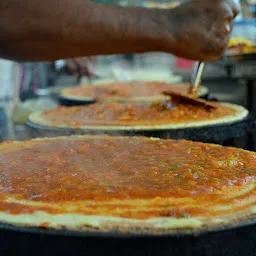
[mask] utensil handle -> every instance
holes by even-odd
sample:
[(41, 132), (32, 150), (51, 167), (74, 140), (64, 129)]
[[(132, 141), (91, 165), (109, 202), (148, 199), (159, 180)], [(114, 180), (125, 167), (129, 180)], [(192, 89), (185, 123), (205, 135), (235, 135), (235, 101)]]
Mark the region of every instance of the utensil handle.
[(196, 62), (192, 73), (191, 80), (190, 93), (192, 93), (195, 97), (197, 96), (197, 92), (201, 83), (201, 79), (203, 71), (205, 64), (204, 62)]

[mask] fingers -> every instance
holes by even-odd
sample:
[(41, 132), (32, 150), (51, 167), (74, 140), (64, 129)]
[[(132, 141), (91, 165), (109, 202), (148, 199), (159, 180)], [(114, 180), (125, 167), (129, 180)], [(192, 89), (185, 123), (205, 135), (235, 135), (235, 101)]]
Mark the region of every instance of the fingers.
[(77, 71), (77, 66), (75, 62), (73, 61), (75, 60), (69, 59), (71, 60), (66, 60), (66, 64), (67, 68), (70, 73), (75, 74)]
[(76, 58), (74, 59), (70, 59), (66, 61), (66, 65), (70, 73), (74, 74), (87, 75), (89, 77), (90, 77), (90, 73), (88, 67), (88, 59), (86, 58)]
[(225, 0), (224, 3), (224, 9), (223, 7), (224, 15), (224, 30), (226, 35), (229, 35), (231, 33), (232, 29), (232, 24), (234, 19), (237, 15), (239, 13), (239, 9), (238, 7), (233, 0)]
[(199, 53), (200, 53), (201, 57), (201, 59), (204, 59), (204, 61), (210, 61), (219, 59), (224, 53), (226, 48), (227, 42), (227, 40), (222, 38), (216, 38), (213, 40), (209, 38), (208, 43), (201, 46)]
[(228, 1), (233, 13), (233, 18), (234, 18), (238, 15), (240, 11), (239, 10), (239, 6), (232, 0), (228, 0)]
[(89, 75), (88, 64), (88, 59), (86, 58), (78, 58), (74, 60), (76, 61), (80, 74), (85, 75)]
[(233, 20), (239, 13), (240, 12), (239, 9), (238, 5), (232, 0), (224, 0), (225, 5), (226, 9), (225, 7), (227, 13), (227, 17), (230, 18), (231, 23)]

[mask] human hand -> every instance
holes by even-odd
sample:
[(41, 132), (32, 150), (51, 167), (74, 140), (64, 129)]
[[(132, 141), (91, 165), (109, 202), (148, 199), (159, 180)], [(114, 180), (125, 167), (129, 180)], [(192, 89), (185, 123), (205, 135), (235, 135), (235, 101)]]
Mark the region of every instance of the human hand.
[(232, 27), (233, 20), (239, 12), (238, 8), (232, 0), (189, 0), (191, 1), (186, 1), (175, 8), (165, 11), (165, 13), (162, 17), (162, 21), (166, 24), (168, 23), (166, 40), (165, 42), (165, 46), (169, 52), (173, 53), (178, 56), (189, 59), (203, 61), (211, 61), (220, 58), (225, 50)]
[(66, 66), (69, 72), (72, 74), (86, 75), (89, 78), (91, 78), (91, 73), (89, 68), (89, 64), (91, 60), (91, 58), (87, 57), (82, 57), (80, 58), (75, 58), (66, 60)]

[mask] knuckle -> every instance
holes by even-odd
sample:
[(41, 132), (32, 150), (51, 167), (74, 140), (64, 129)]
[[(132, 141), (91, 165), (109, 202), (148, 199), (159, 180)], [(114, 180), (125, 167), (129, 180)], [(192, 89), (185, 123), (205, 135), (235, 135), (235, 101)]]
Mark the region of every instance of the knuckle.
[(231, 20), (235, 18), (238, 14), (240, 12), (239, 9), (238, 5), (232, 0), (228, 0), (230, 1), (226, 1), (225, 5), (224, 3), (225, 9), (224, 7), (227, 18), (230, 18)]
[(225, 40), (216, 40), (204, 44), (201, 49), (201, 53), (206, 56), (211, 56), (211, 58), (217, 58), (222, 55), (222, 54), (225, 50), (226, 46), (226, 44)]
[(234, 13), (236, 16), (239, 12), (239, 8), (240, 9), (237, 3), (232, 0), (231, 2), (231, 6)]
[(217, 43), (217, 47), (215, 48), (218, 48), (221, 53), (224, 49), (225, 50), (227, 44), (227, 40), (225, 37), (223, 40), (219, 40), (215, 43)]
[(226, 47), (226, 43), (222, 43), (221, 45), (220, 43), (219, 50), (220, 54), (221, 54), (225, 51)]

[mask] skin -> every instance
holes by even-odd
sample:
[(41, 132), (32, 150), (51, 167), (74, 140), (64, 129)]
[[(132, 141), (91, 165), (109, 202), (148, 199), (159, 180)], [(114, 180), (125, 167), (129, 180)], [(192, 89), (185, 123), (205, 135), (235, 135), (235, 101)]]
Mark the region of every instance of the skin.
[(47, 61), (100, 54), (114, 54), (137, 53), (151, 51), (162, 51), (171, 53), (178, 56), (194, 60), (208, 61), (217, 59), (222, 55), (227, 43), (229, 32), (225, 29), (227, 24), (230, 24), (239, 11), (231, 0), (196, 0), (186, 1), (178, 7), (168, 10), (136, 8), (124, 8), (116, 6), (93, 3), (85, 0), (0, 0), (0, 57), (16, 60), (27, 61)]
[(78, 58), (70, 59), (66, 60), (66, 64), (65, 62), (68, 71), (72, 74), (76, 74), (85, 75), (90, 79), (92, 74), (91, 73), (89, 69), (89, 62), (92, 61), (92, 58), (86, 57), (81, 57), (83, 58)]

